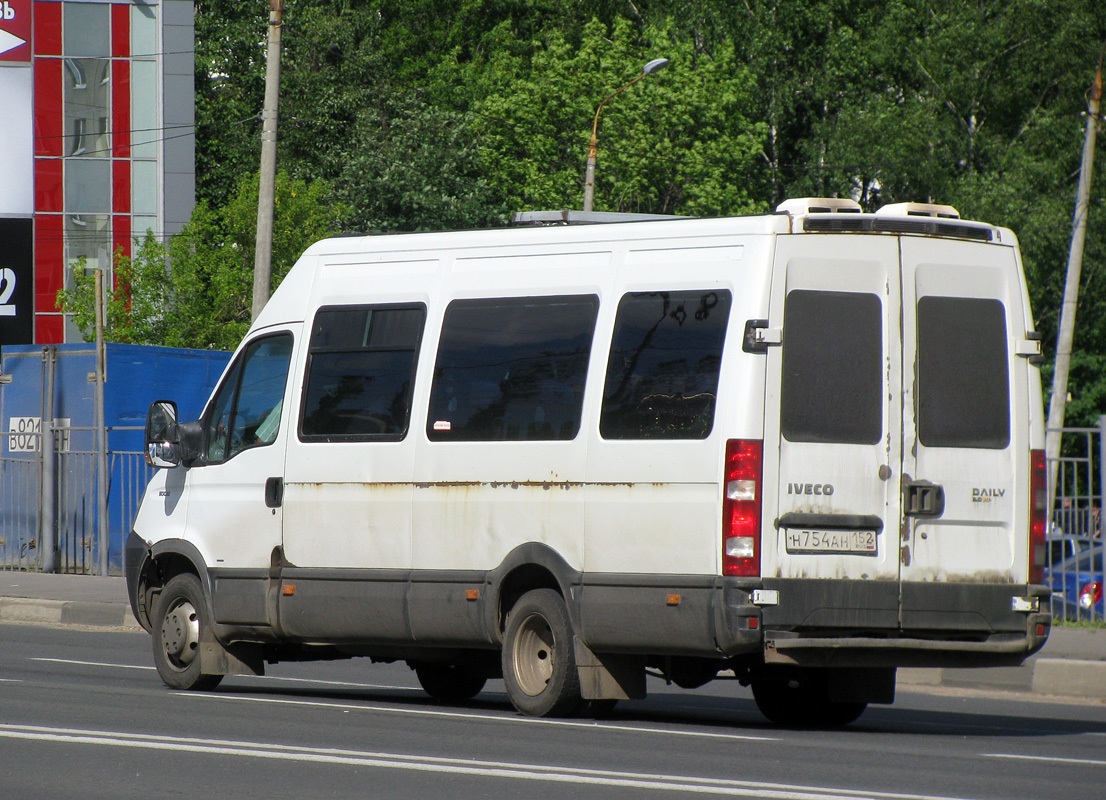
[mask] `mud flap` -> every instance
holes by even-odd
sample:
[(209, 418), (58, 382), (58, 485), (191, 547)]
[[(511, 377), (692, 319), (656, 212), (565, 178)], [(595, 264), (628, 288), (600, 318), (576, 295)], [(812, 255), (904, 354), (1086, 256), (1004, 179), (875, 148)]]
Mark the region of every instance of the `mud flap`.
[(200, 642), (201, 673), (205, 674), (218, 675), (232, 675), (239, 674), (264, 676), (264, 661), (261, 646), (247, 643), (238, 643), (225, 647), (214, 639)]
[(586, 700), (611, 699), (641, 699), (646, 696), (645, 665), (644, 657), (630, 655), (596, 655), (582, 642), (578, 636), (574, 636), (575, 655), (579, 678), (581, 695)]

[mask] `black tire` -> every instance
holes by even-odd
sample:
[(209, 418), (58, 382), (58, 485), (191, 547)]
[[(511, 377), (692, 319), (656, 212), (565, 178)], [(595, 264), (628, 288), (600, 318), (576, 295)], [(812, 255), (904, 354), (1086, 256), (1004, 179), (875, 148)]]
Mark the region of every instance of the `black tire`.
[(191, 574), (180, 574), (171, 579), (160, 593), (153, 621), (153, 651), (156, 668), (163, 682), (172, 689), (204, 691), (212, 689), (219, 684), (223, 675), (201, 673), (200, 642), (206, 635), (211, 622), (203, 590), (198, 578)]
[(572, 716), (580, 709), (582, 701), (574, 650), (573, 629), (563, 600), (557, 592), (549, 589), (537, 589), (526, 593), (518, 600), (507, 616), (502, 659), (503, 675), (509, 698), (518, 711), (531, 716)]
[(836, 728), (845, 726), (860, 717), (866, 709), (867, 702), (835, 702), (828, 699), (824, 680), (815, 672), (802, 672), (788, 679), (763, 679), (752, 682), (753, 695), (758, 708), (765, 717), (775, 724), (786, 727)]
[(485, 685), (487, 678), (484, 673), (468, 665), (435, 663), (417, 663), (412, 666), (424, 691), (436, 700), (444, 702), (458, 702), (470, 699), (478, 694)]

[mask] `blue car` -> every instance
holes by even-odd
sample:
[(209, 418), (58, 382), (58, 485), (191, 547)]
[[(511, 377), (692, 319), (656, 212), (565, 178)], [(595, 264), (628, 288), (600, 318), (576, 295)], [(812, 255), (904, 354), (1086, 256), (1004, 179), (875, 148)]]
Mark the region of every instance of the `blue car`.
[(1100, 621), (1106, 617), (1103, 596), (1103, 545), (1099, 541), (1086, 551), (1052, 565), (1049, 574), (1049, 582), (1053, 591), (1052, 602), (1052, 612), (1055, 617), (1067, 620)]

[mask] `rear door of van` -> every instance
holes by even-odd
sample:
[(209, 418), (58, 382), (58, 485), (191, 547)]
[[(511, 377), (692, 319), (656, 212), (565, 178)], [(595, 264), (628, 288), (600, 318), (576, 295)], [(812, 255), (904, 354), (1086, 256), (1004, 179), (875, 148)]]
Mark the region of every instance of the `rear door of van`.
[(779, 588), (779, 604), (765, 608), (764, 626), (860, 635), (865, 632), (985, 630), (1013, 624), (1009, 586), (1026, 580), (1029, 444), (1025, 429), (1014, 424), (1011, 408), (1027, 408), (1026, 362), (1013, 351), (1011, 334), (1025, 328), (1024, 302), (1014, 248), (961, 240), (889, 235), (798, 235), (778, 237), (769, 325), (781, 345), (769, 348), (765, 426), (765, 485), (776, 515), (767, 514), (761, 560), (765, 586)]
[(768, 327), (783, 343), (768, 349), (764, 463), (765, 513), (761, 569), (767, 586), (779, 587), (779, 604), (764, 608), (764, 625), (807, 628), (898, 627), (899, 529), (900, 510), (899, 475), (902, 458), (901, 352), (897, 344), (900, 314), (899, 255), (896, 237), (796, 235), (778, 237)]
[[(975, 242), (902, 236), (901, 243), (903, 302), (903, 350), (913, 356), (914, 366), (903, 385), (904, 426), (903, 487), (906, 509), (900, 567), (903, 586), (902, 624), (905, 629), (945, 630), (1002, 628), (1013, 624), (1009, 586), (1026, 583), (1028, 565), (1029, 467), (1030, 447), (1028, 426), (1015, 421), (1027, 418), (1029, 385), (1027, 360), (1016, 352), (1026, 329), (1025, 301), (1014, 247)], [(940, 590), (940, 584), (973, 585), (960, 594)]]

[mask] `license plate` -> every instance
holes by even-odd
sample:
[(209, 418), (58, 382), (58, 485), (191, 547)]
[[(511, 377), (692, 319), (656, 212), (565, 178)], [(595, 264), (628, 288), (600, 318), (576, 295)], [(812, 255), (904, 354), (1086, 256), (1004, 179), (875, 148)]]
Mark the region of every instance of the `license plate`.
[(873, 556), (877, 554), (877, 531), (871, 531), (819, 530), (785, 529), (785, 547), (788, 554), (853, 554)]

